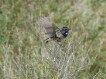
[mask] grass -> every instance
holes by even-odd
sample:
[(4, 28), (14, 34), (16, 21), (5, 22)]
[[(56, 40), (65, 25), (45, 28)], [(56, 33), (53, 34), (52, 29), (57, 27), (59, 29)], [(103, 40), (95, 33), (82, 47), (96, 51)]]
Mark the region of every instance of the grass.
[[(106, 32), (106, 21), (105, 23), (106, 17), (106, 9), (105, 11), (106, 4), (105, 0), (65, 0), (38, 0), (40, 1), (34, 0), (4, 0), (0, 1), (0, 79), (105, 79), (106, 77), (106, 69), (105, 65), (106, 59)], [(47, 45), (44, 41), (46, 37), (43, 30), (41, 26), (40, 19), (42, 17), (47, 17), (60, 28), (63, 25), (65, 25), (71, 29), (71, 31), (69, 35), (66, 39), (62, 40), (62, 42), (58, 43), (54, 41), (50, 41)]]

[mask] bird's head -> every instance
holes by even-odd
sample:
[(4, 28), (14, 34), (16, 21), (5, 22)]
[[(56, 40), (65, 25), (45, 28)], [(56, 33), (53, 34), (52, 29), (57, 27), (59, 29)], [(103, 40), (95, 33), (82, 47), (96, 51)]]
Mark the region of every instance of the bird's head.
[(67, 37), (69, 33), (69, 30), (71, 30), (67, 27), (63, 27), (61, 28), (61, 32), (63, 36), (63, 37)]

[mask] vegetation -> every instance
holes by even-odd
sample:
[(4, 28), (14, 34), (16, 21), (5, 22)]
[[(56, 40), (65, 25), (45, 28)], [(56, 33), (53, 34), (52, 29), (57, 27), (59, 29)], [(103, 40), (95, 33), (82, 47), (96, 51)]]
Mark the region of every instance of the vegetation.
[[(0, 3), (0, 79), (105, 79), (106, 77), (106, 23), (106, 1), (104, 0), (1, 0)], [(47, 45), (44, 40), (45, 40), (46, 36), (41, 26), (40, 19), (42, 17), (48, 17), (56, 26), (60, 27), (63, 25), (65, 25), (71, 29), (69, 36), (61, 42), (59, 43), (56, 42), (51, 40)]]

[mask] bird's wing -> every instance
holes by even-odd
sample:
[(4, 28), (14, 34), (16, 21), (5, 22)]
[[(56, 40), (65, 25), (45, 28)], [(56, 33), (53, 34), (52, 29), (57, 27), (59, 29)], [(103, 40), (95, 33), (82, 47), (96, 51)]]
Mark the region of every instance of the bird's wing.
[(51, 37), (55, 36), (55, 24), (54, 26), (52, 22), (51, 22), (46, 18), (42, 18), (41, 21), (43, 26), (46, 30), (46, 34), (50, 35), (48, 36)]

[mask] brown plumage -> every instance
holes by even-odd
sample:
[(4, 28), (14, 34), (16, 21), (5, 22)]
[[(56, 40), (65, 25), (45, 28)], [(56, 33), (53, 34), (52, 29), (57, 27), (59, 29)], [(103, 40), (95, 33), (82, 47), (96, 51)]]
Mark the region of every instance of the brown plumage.
[(56, 37), (56, 31), (55, 33), (56, 26), (46, 18), (42, 18), (42, 21), (41, 19), (43, 27), (46, 29), (46, 35), (47, 33), (50, 38)]

